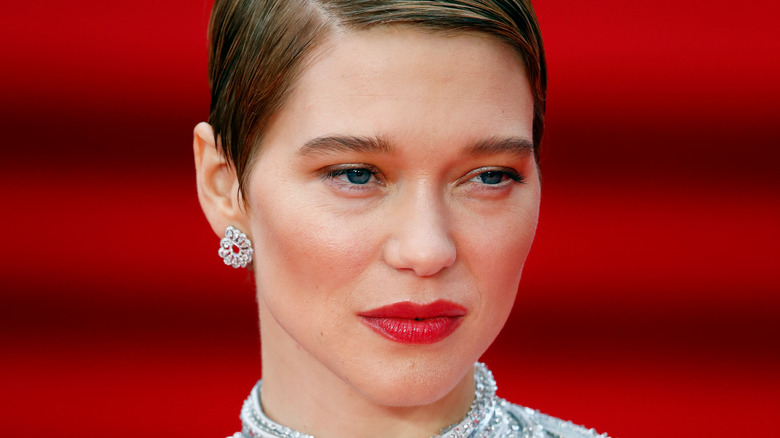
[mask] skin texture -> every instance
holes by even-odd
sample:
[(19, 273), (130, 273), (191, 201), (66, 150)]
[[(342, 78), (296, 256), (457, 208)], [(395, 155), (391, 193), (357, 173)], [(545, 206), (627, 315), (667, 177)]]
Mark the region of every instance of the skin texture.
[[(540, 197), (539, 179), (532, 151), (515, 147), (474, 153), (473, 146), (492, 139), (532, 139), (533, 100), (521, 59), (509, 47), (488, 36), (473, 34), (446, 35), (393, 26), (333, 36), (305, 71), (285, 106), (274, 116), (248, 180), (247, 209), (242, 208), (234, 172), (216, 150), (210, 126), (200, 123), (194, 132), (199, 195), (205, 214), (219, 236), (229, 224), (239, 227), (253, 239), (263, 358), (263, 406), (270, 417), (283, 424), (320, 437), (429, 436), (464, 416), (473, 398), (472, 365), (497, 336), (510, 312), (537, 223)], [(441, 299), (452, 301), (468, 309), (460, 326), (446, 339), (432, 344), (412, 345), (389, 341), (362, 323), (358, 313), (397, 302), (429, 303)], [(381, 138), (386, 149), (302, 148), (313, 139), (330, 136)], [(343, 168), (365, 168), (377, 173), (364, 184), (354, 184)], [(524, 178), (518, 183), (505, 175), (515, 172)]]

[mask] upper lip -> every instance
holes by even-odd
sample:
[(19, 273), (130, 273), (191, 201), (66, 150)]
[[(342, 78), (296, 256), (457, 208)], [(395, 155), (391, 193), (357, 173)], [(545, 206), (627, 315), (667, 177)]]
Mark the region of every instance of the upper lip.
[(460, 317), (466, 315), (466, 308), (453, 302), (445, 300), (438, 300), (427, 304), (419, 304), (408, 301), (404, 301), (395, 303), (360, 313), (360, 316), (372, 318), (388, 318), (411, 319), (424, 319), (440, 317)]

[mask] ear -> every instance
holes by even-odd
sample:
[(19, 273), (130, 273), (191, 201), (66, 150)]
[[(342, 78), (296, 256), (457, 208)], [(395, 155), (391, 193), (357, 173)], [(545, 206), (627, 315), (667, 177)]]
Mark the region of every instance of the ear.
[(198, 197), (203, 211), (214, 232), (221, 237), (228, 226), (232, 225), (245, 232), (247, 216), (239, 196), (239, 186), (234, 167), (226, 160), (221, 151), (217, 147), (213, 129), (208, 123), (202, 122), (195, 127), (193, 145), (195, 161)]

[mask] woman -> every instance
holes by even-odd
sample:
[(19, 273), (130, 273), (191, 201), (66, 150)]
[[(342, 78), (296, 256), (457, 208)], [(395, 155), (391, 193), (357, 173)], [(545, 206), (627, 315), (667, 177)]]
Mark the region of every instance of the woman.
[(498, 334), (509, 315), (537, 222), (541, 188), (536, 159), (542, 135), (546, 88), (546, 67), (536, 19), (528, 1), (440, 1), (216, 0), (210, 23), (210, 79), (212, 98), (209, 122), (196, 126), (194, 144), (199, 199), (211, 226), (222, 238), (219, 254), (227, 265), (254, 268), (261, 331), (262, 377), (242, 409), (243, 432), (235, 437), (283, 436), (350, 437), (484, 436), (571, 437), (597, 436), (594, 432), (497, 399), (491, 372), (476, 362)]

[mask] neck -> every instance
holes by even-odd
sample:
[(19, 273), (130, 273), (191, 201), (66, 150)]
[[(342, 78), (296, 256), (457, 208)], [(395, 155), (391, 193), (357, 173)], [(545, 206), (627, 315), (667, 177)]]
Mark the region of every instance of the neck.
[(438, 433), (444, 428), (462, 419), (468, 411), (474, 397), (474, 386), (473, 373), (469, 371), (448, 394), (432, 403), (418, 406), (388, 406), (377, 403), (359, 392), (331, 371), (302, 348), (268, 315), (263, 315), (261, 309), (262, 361), (263, 386), (261, 397), (262, 408), (270, 419), (295, 430), (321, 438), (342, 437), (346, 436), (387, 438), (398, 437), (429, 437)]

